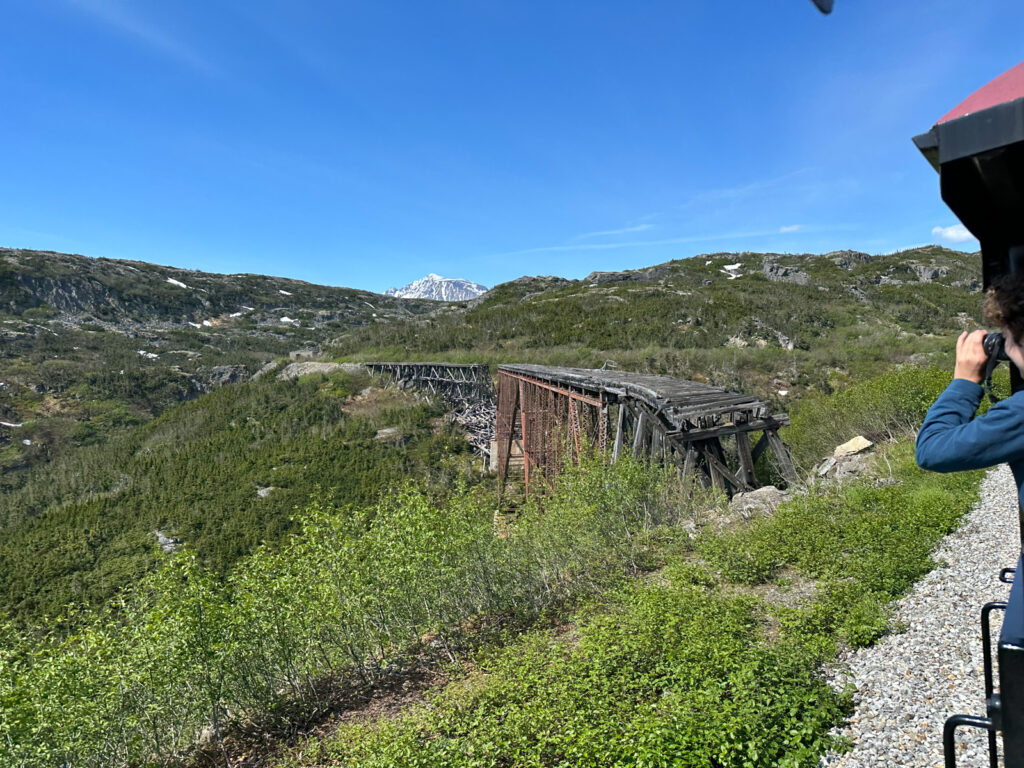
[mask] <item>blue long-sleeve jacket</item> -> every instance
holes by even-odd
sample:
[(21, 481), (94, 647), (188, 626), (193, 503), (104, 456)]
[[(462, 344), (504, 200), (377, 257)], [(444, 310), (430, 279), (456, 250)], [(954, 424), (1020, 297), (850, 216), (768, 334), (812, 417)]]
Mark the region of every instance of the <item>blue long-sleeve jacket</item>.
[(916, 457), (918, 465), (924, 469), (943, 472), (984, 468), (1008, 462), (1017, 485), (1019, 498), (1024, 499), (1024, 390), (995, 404), (983, 415), (973, 418), (979, 406), (984, 390), (980, 385), (965, 379), (954, 379), (928, 411), (917, 438)]

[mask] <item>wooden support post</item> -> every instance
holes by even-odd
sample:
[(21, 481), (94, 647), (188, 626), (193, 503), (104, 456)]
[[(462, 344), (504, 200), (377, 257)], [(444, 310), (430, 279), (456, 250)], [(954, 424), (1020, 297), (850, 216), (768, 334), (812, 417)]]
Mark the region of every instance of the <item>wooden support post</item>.
[(644, 434), (646, 427), (645, 423), (646, 419), (646, 414), (641, 411), (635, 423), (635, 427), (633, 445), (633, 451), (634, 457), (639, 457), (642, 450), (644, 439)]
[(740, 468), (740, 476), (743, 481), (752, 488), (757, 488), (757, 480), (754, 468), (754, 462), (751, 449), (749, 433), (743, 432), (738, 432), (735, 436)]
[(525, 405), (525, 383), (521, 380), (519, 384), (518, 399), (522, 432), (522, 446), (524, 470), (524, 484), (527, 494), (529, 491), (530, 469), (530, 460), (529, 447), (527, 437), (528, 432), (527, 415)]
[(651, 443), (651, 455), (654, 460), (659, 461), (663, 460), (664, 442), (664, 431), (659, 425), (655, 424), (652, 428)]
[(613, 463), (617, 462), (620, 456), (622, 448), (624, 425), (626, 406), (621, 402), (618, 407), (616, 434), (614, 441), (612, 460)]
[(788, 448), (779, 437), (776, 430), (765, 431), (771, 447), (778, 461), (783, 475), (789, 483), (798, 483), (799, 479)]
[(752, 460), (755, 465), (760, 457), (769, 446), (767, 430), (762, 433), (762, 435), (754, 446), (752, 452)]
[(685, 457), (682, 472), (682, 479), (685, 481), (689, 476), (693, 474), (696, 469), (696, 464), (698, 457), (698, 453), (691, 443), (687, 443), (686, 446)]
[[(744, 491), (752, 489), (736, 476), (715, 454), (714, 449), (705, 450), (704, 455), (713, 474), (713, 480), (716, 473), (722, 481), (727, 482), (733, 486), (734, 491)], [(722, 490), (727, 490), (723, 486)]]
[(710, 450), (705, 446), (701, 446), (698, 450), (703, 460), (711, 479), (711, 483), (717, 490), (726, 491), (725, 482), (718, 468), (718, 462), (713, 456)]

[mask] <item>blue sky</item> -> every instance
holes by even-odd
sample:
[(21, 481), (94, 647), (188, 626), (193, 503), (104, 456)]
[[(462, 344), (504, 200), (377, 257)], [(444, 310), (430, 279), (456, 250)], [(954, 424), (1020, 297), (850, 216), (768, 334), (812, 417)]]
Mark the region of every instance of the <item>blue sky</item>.
[(821, 252), (848, 247), (878, 253), (934, 241), (973, 251), (977, 241), (956, 242), (955, 218), (938, 198), (938, 178), (910, 142), (970, 92), (1023, 59), (1024, 3), (1008, 0), (837, 0), (835, 13), (825, 18), (807, 0), (649, 1), (564, 0), (304, 1), (7, 0), (0, 51), (0, 245), (56, 250), (223, 272), (256, 272), (381, 291), (433, 272), (492, 285), (525, 274), (583, 275), (719, 251)]

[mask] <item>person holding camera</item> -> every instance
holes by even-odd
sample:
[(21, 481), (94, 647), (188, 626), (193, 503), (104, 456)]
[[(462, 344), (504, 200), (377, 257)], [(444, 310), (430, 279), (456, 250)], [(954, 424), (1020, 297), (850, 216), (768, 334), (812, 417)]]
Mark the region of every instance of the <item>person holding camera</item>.
[(985, 321), (1001, 327), (1002, 335), (979, 330), (962, 333), (957, 341), (954, 379), (929, 409), (918, 435), (916, 446), (916, 461), (922, 469), (944, 472), (977, 469), (1008, 463), (1017, 484), (1019, 496), (1024, 497), (1024, 390), (994, 404), (985, 414), (974, 418), (984, 392), (982, 385), (997, 360), (1008, 360), (1024, 373), (1024, 275), (1008, 275), (998, 280), (986, 293), (983, 310)]

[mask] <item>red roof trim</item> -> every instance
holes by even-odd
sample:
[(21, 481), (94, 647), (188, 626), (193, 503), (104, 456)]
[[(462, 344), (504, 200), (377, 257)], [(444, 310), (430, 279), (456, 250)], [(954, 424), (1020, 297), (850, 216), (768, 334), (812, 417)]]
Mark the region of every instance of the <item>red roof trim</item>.
[(998, 76), (987, 84), (978, 89), (957, 106), (938, 121), (939, 124), (999, 105), (1003, 103), (1016, 100), (1024, 97), (1024, 61)]

